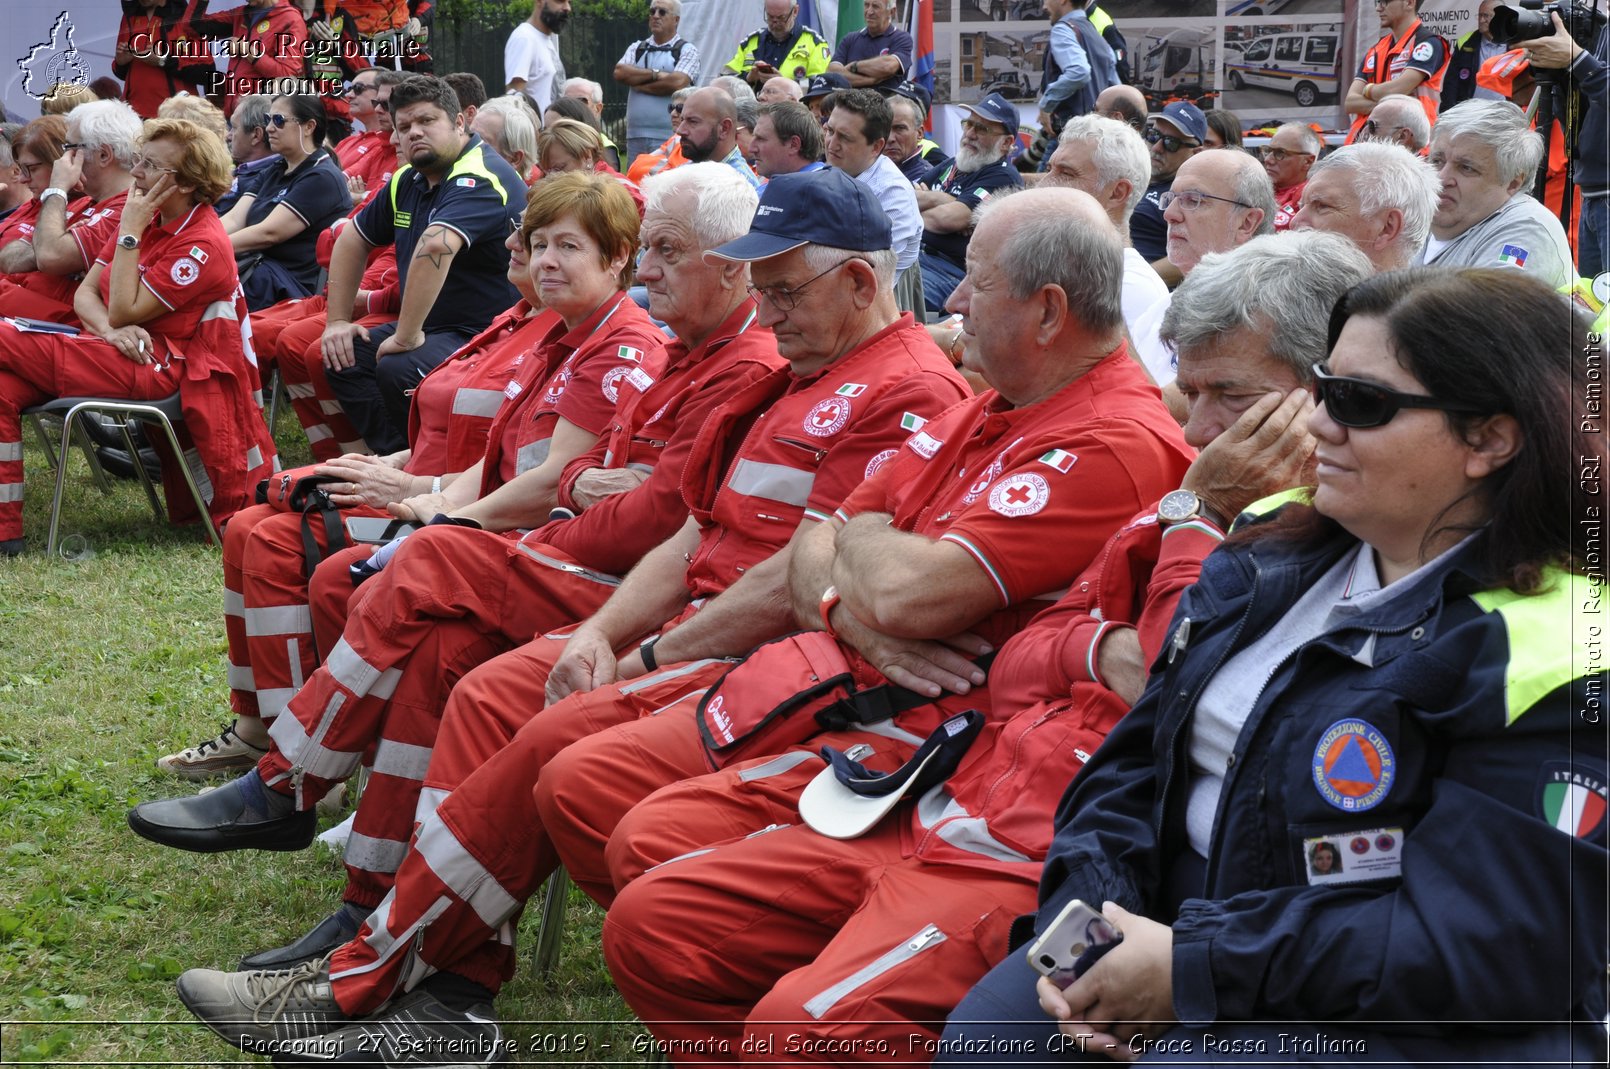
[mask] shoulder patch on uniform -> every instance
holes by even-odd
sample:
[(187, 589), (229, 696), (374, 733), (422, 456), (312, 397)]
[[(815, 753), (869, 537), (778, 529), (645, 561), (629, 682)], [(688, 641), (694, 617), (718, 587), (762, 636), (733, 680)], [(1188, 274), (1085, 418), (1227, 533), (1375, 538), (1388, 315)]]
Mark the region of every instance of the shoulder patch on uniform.
[(1002, 480), (990, 491), (988, 502), (989, 508), (1004, 516), (1013, 517), (1032, 515), (1042, 510), (1049, 501), (1050, 489), (1044, 477), (1031, 473), (1019, 473)]
[(882, 451), (874, 455), (869, 461), (865, 470), (865, 477), (870, 479), (891, 459), (897, 455), (898, 450), (890, 448)]
[(915, 432), (921, 430), (927, 423), (926, 419), (914, 413), (908, 412), (903, 412), (900, 424), (901, 428), (909, 432)]
[(838, 388), (835, 392), (838, 396), (855, 397), (859, 396), (866, 391), (867, 387), (865, 384), (855, 383), (845, 383)]
[(1499, 263), (1520, 268), (1524, 267), (1528, 256), (1527, 250), (1518, 246), (1506, 244), (1501, 248), (1498, 258)]
[(1360, 812), (1376, 807), (1388, 794), (1395, 778), (1395, 754), (1383, 732), (1361, 718), (1345, 718), (1334, 723), (1324, 730), (1314, 748), (1312, 760), (1312, 779), (1322, 799), (1335, 808), (1349, 812)]
[(808, 413), (803, 422), (803, 428), (805, 432), (817, 437), (830, 437), (836, 434), (846, 426), (853, 411), (853, 407), (848, 399), (835, 395), (818, 402)]
[(1434, 53), (1434, 48), (1432, 42), (1426, 41), (1417, 45), (1412, 53), (1412, 58), (1417, 61), (1423, 61), (1431, 59)]
[(208, 260), (208, 254), (198, 246), (192, 246), (188, 252), (189, 257), (204, 265)]
[(1539, 776), (1536, 801), (1538, 815), (1558, 830), (1582, 839), (1594, 837), (1603, 830), (1610, 805), (1605, 776), (1571, 761), (1556, 760), (1543, 763)]
[(918, 431), (906, 443), (913, 451), (926, 459), (932, 459), (943, 445), (943, 441), (933, 437), (925, 431)]
[(1066, 474), (1077, 460), (1077, 456), (1061, 449), (1053, 449), (1038, 458), (1038, 462), (1053, 468), (1061, 473)]
[(175, 283), (184, 287), (194, 283), (199, 276), (200, 270), (196, 261), (187, 256), (176, 260), (170, 270), (170, 276)]

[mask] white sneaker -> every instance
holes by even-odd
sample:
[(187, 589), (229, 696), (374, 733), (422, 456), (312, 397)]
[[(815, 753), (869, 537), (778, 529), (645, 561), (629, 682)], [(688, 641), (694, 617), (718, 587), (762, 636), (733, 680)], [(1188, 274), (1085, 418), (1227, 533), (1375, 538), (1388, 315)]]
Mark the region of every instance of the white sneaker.
[(219, 735), (176, 753), (159, 758), (156, 763), (160, 770), (188, 780), (200, 780), (222, 775), (236, 775), (254, 768), (259, 760), (267, 753), (267, 748), (254, 746), (240, 737), (233, 722), (225, 727)]

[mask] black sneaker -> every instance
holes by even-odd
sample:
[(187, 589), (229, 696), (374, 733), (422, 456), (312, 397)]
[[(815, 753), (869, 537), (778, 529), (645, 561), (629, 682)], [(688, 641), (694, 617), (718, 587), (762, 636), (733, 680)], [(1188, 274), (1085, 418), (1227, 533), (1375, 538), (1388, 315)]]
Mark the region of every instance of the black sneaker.
[(398, 998), (372, 1016), (324, 1034), (279, 1044), (272, 1060), (275, 1066), (318, 1064), (364, 1065), (389, 1068), (398, 1066), (479, 1067), (509, 1063), (513, 1040), (504, 1038), (490, 1002), (480, 1002), (462, 1010), (451, 1008), (422, 986)]

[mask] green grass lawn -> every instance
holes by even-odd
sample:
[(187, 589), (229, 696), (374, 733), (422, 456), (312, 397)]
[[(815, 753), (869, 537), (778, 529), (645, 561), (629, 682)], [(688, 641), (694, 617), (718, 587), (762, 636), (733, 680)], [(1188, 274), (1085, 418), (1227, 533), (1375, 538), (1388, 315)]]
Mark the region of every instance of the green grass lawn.
[[(301, 853), (194, 855), (149, 844), (127, 830), (125, 810), (141, 801), (194, 789), (155, 771), (154, 758), (214, 733), (228, 718), (219, 552), (195, 529), (175, 529), (154, 521), (138, 483), (117, 481), (106, 497), (91, 484), (82, 455), (72, 456), (63, 531), (83, 535), (93, 554), (76, 561), (43, 557), (51, 473), (29, 434), (27, 514), (29, 554), (0, 562), (0, 853), (6, 878), (0, 882), (0, 1064), (157, 1065), (264, 1064), (237, 1054), (196, 1022), (177, 1000), (173, 979), (189, 966), (231, 967), (241, 954), (288, 942), (333, 910), (344, 879), (338, 856), (320, 845)], [(643, 1031), (613, 990), (597, 947), (602, 913), (574, 889), (561, 960), (551, 978), (537, 979), (527, 965), (537, 911), (526, 918), (520, 973), (498, 1000), (500, 1015), (520, 1042), (523, 1064), (641, 1064)], [(279, 427), (288, 466), (308, 459), (295, 420), (285, 413)]]

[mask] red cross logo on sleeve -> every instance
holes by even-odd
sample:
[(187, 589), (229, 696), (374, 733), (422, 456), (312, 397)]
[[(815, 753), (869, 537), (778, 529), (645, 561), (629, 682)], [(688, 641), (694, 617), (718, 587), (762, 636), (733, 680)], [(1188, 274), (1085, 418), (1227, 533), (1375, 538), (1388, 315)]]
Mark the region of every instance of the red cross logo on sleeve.
[(832, 396), (821, 401), (812, 408), (804, 420), (803, 428), (808, 434), (818, 437), (830, 437), (836, 434), (846, 426), (852, 412), (851, 402), (846, 397)]
[(1043, 477), (1033, 473), (1020, 473), (1009, 477), (997, 483), (990, 492), (988, 502), (990, 509), (1008, 517), (1032, 515), (1042, 510), (1048, 502), (1050, 494), (1049, 485)]

